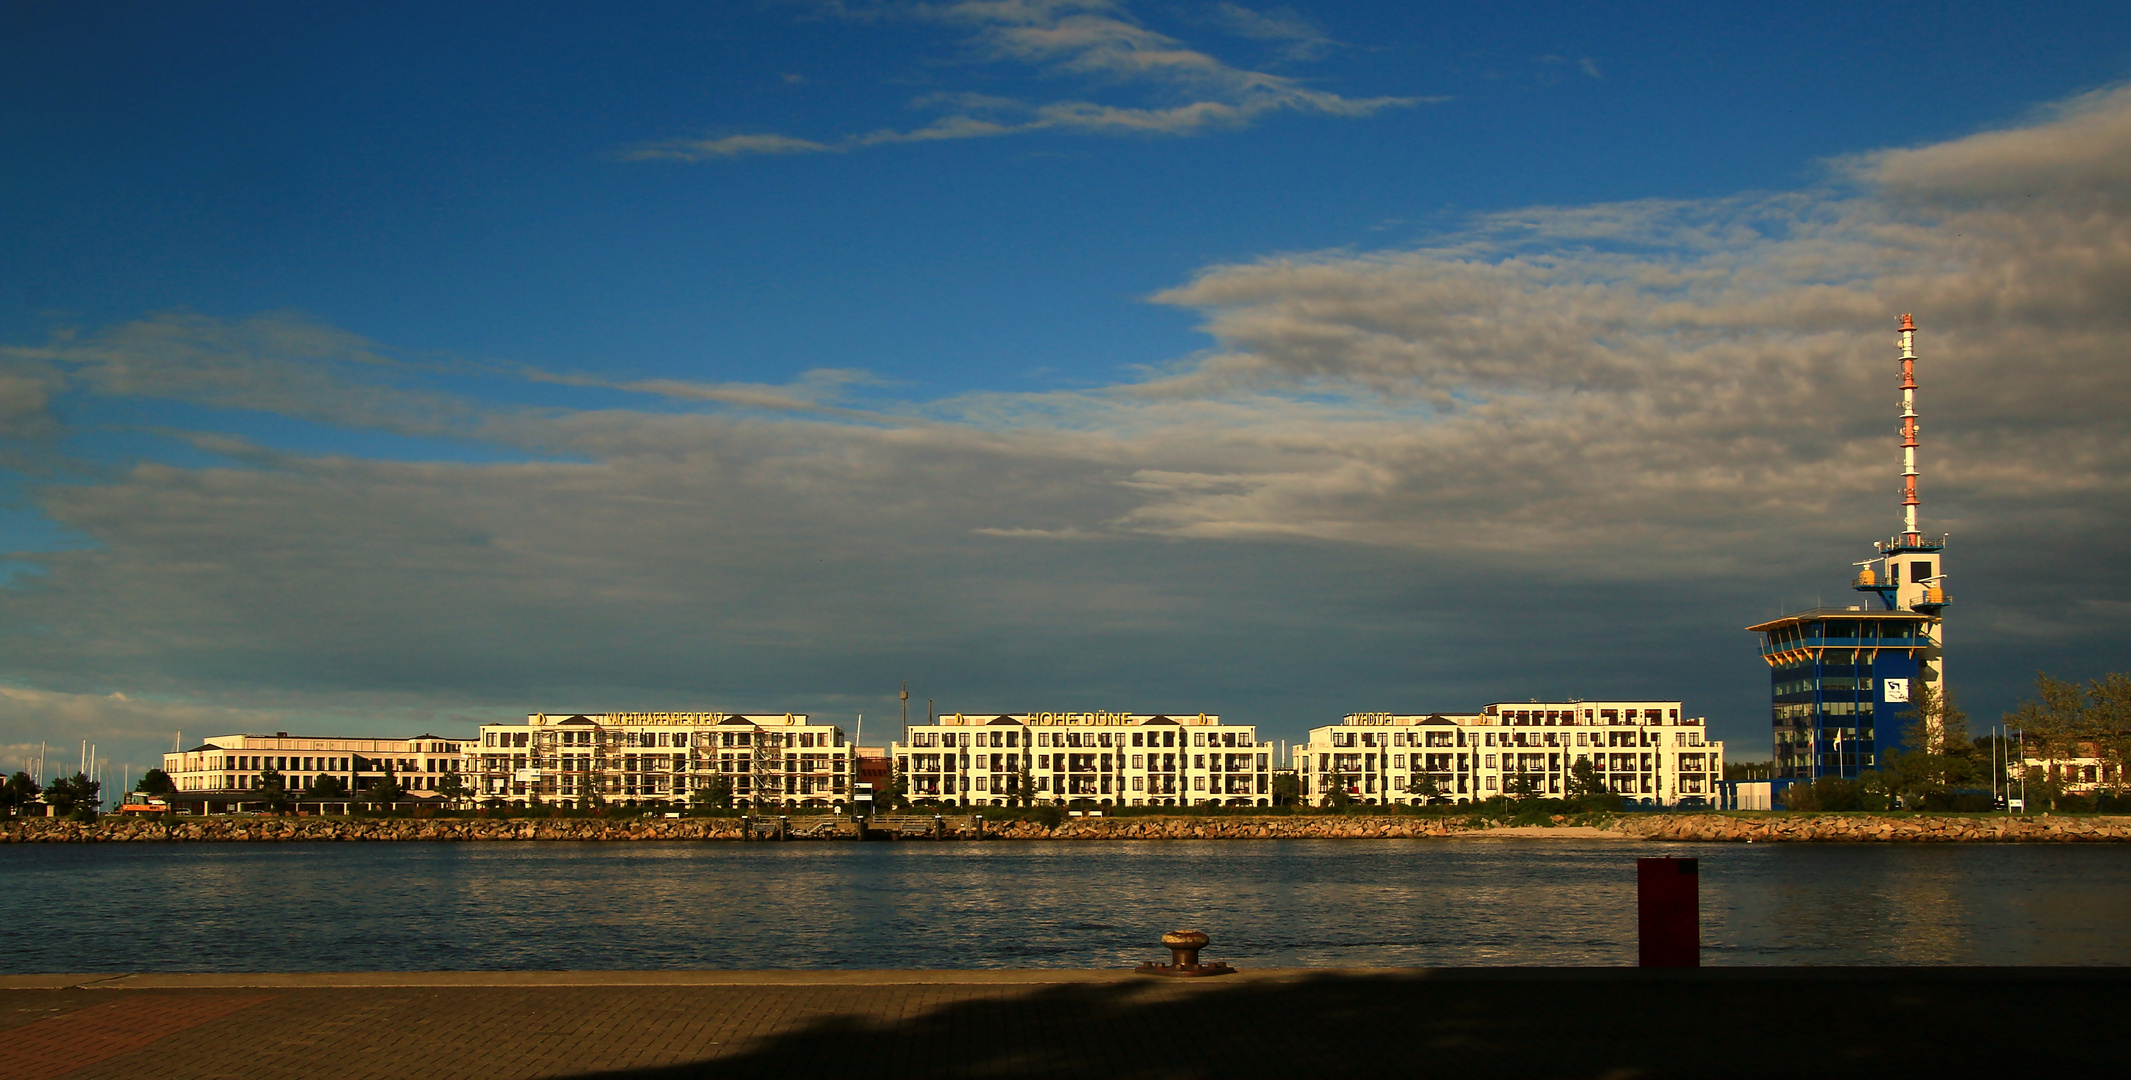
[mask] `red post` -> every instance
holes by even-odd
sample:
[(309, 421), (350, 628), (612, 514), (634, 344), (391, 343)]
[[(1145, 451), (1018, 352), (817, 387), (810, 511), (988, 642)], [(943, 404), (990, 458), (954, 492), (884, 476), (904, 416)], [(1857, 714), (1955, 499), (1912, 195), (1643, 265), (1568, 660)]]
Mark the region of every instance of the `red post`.
[(1699, 967), (1698, 860), (1690, 858), (1638, 858), (1639, 896), (1639, 967)]

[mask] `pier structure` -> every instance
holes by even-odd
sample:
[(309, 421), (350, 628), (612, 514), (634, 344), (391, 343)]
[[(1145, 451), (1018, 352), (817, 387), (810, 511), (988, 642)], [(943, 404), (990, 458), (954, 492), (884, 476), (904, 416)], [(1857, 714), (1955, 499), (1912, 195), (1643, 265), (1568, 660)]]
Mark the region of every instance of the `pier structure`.
[(1804, 609), (1746, 628), (1762, 636), (1761, 655), (1770, 670), (1774, 788), (1826, 778), (1852, 779), (1883, 766), (1901, 748), (1907, 715), (1921, 699), (1944, 701), (1943, 612), (1948, 605), (1943, 558), (1947, 536), (1927, 537), (1918, 528), (1919, 497), (1916, 327), (1912, 316), (1904, 313), (1896, 341), (1900, 379), (1901, 529), (1889, 539), (1874, 543), (1875, 555), (1859, 562), (1852, 588), (1871, 599), (1857, 605)]
[(1475, 713), (1398, 714), (1369, 712), (1349, 714), (1341, 723), (1311, 729), (1308, 743), (1296, 748), (1295, 763), (1304, 800), (1320, 804), (1342, 793), (1355, 802), (1406, 805), (1474, 802), (1503, 795), (1564, 796), (1581, 762), (1607, 790), (1633, 801), (1657, 806), (1708, 801), (1723, 775), (1724, 743), (1707, 738), (1705, 718), (1683, 715), (1680, 700), (1492, 703)]
[(1217, 714), (1070, 712), (944, 714), (923, 725), (910, 725), (890, 750), (907, 798), (961, 806), (1049, 805), (1132, 806), (1271, 806), (1274, 744), (1258, 740), (1255, 726), (1223, 723)]

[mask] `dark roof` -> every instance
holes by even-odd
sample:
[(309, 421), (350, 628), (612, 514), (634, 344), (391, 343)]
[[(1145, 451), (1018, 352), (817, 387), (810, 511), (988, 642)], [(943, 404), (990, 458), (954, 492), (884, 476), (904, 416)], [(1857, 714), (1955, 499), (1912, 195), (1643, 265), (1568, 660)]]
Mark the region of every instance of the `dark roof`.
[(1421, 722), (1424, 725), (1448, 725), (1455, 726), (1454, 722), (1446, 718), (1440, 714), (1432, 714)]
[(574, 715), (559, 723), (555, 726), (567, 726), (571, 725), (588, 726), (598, 726), (584, 715)]
[(720, 726), (729, 725), (752, 725), (753, 722), (744, 716), (734, 715), (720, 722)]
[(1744, 628), (1751, 633), (1792, 623), (1831, 620), (1900, 620), (1926, 621), (1934, 617), (1921, 612), (1897, 610), (1851, 610), (1847, 608), (1814, 608), (1788, 614), (1772, 620)]
[(1144, 726), (1148, 726), (1160, 724), (1164, 724), (1176, 726), (1181, 726), (1178, 722), (1171, 719), (1166, 716), (1157, 715), (1144, 722)]
[(1002, 715), (989, 722), (986, 726), (1013, 725), (1019, 723), (1008, 716)]

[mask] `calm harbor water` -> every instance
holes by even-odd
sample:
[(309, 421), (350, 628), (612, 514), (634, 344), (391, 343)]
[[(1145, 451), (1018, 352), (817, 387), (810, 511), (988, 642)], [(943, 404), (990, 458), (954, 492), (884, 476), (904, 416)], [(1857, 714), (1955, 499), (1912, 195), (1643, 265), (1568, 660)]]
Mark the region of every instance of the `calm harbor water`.
[(1700, 857), (1705, 964), (2129, 964), (2131, 950), (2131, 846), (1631, 845), (1601, 841), (1445, 841), (902, 844), (542, 843), (27, 845), (0, 847), (0, 972), (530, 969), (1119, 967), (1156, 957), (1163, 929), (1205, 928), (1216, 942), (1207, 955), (1243, 966), (1629, 965), (1635, 961), (1635, 857), (1656, 854)]

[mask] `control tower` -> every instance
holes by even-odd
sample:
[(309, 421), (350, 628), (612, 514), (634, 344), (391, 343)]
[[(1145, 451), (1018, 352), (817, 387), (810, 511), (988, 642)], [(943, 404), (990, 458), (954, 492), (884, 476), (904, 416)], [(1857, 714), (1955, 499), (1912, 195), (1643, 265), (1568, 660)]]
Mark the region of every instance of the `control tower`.
[(1852, 588), (1878, 602), (1797, 612), (1746, 629), (1763, 635), (1761, 653), (1771, 672), (1774, 777), (1778, 784), (1832, 777), (1851, 778), (1880, 767), (1901, 744), (1902, 731), (1920, 686), (1942, 695), (1944, 684), (1942, 613), (1948, 603), (1942, 559), (1947, 537), (1926, 538), (1918, 529), (1918, 418), (1914, 321), (1903, 314), (1897, 341), (1901, 379), (1902, 531), (1874, 545), (1877, 555), (1860, 562)]

